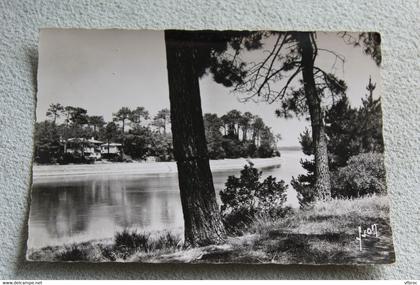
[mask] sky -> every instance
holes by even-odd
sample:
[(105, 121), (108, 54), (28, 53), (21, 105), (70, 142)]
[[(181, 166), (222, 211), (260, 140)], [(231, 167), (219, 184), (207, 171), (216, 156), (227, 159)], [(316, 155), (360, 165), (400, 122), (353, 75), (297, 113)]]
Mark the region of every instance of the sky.
[[(37, 121), (46, 120), (45, 114), (51, 102), (80, 107), (87, 109), (89, 115), (101, 115), (107, 121), (112, 120), (112, 114), (124, 106), (132, 108), (143, 105), (153, 117), (161, 108), (169, 108), (169, 95), (167, 77), (164, 37), (163, 31), (119, 30), (43, 29), (40, 33), (38, 79), (37, 110)], [(260, 116), (275, 134), (280, 133), (282, 138), (278, 146), (299, 146), (298, 135), (311, 126), (307, 120), (277, 118), (274, 113), (278, 107), (276, 103), (270, 104), (263, 102), (256, 103), (252, 102), (242, 103), (238, 94), (232, 92), (232, 90), (214, 82), (210, 74), (199, 79), (203, 113), (216, 113), (221, 116), (233, 108), (243, 112), (247, 111)], [(348, 85), (347, 94), (353, 107), (358, 106), (365, 94), (369, 76), (377, 83), (376, 96), (380, 96), (381, 92), (379, 69), (371, 58), (363, 53), (360, 47), (354, 47), (347, 44), (333, 32), (318, 32), (317, 37), (318, 48), (337, 51), (345, 57), (345, 63), (338, 62), (334, 65), (335, 57), (327, 52), (320, 52), (317, 58), (317, 65), (343, 79)], [(244, 54), (242, 58), (246, 60), (265, 55), (261, 52), (270, 47), (274, 39), (268, 39), (262, 50)]]

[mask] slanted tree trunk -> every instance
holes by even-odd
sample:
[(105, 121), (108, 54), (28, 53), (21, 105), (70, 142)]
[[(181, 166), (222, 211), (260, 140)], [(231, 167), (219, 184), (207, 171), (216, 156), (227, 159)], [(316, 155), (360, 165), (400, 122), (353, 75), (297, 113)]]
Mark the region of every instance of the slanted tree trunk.
[(179, 185), (184, 218), (185, 240), (187, 246), (202, 246), (224, 242), (226, 236), (216, 199), (212, 176), (210, 168), (202, 114), (198, 75), (194, 66), (194, 55), (195, 49), (189, 39), (177, 40), (180, 31), (165, 31), (165, 36), (169, 89), (174, 155), (177, 162)]
[(122, 123), (122, 134), (121, 141), (122, 147), (121, 146), (120, 156), (122, 160), (124, 157), (123, 148), (124, 148), (125, 132), (125, 121), (123, 118)]
[(302, 55), (302, 74), (306, 99), (310, 114), (312, 130), (312, 136), (315, 160), (315, 175), (316, 179), (315, 184), (315, 189), (318, 199), (323, 200), (329, 200), (331, 197), (331, 188), (330, 175), (328, 163), (328, 157), (326, 136), (325, 131), (325, 127), (323, 119), (323, 114), (321, 106), (321, 99), (318, 94), (316, 88), (314, 76), (314, 50), (311, 39), (310, 33), (302, 33), (299, 43)]
[(163, 132), (163, 133), (166, 137), (166, 119), (164, 119)]

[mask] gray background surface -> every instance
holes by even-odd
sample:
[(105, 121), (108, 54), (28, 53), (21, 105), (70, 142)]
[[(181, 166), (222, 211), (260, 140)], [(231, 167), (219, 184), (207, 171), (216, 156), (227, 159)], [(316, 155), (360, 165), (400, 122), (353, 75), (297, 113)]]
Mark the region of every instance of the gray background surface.
[[(327, 0), (323, 1), (302, 0), (264, 1), (134, 1), (64, 1), (0, 0), (0, 272), (0, 278), (17, 279), (21, 278), (40, 279), (104, 278), (109, 279), (193, 278), (302, 279), (348, 279), (352, 278), (375, 279), (420, 279), (420, 206), (420, 90), (419, 86), (420, 72), (419, 55), (420, 35), (419, 18), (420, 12), (418, 0), (348, 1)], [(208, 29), (342, 30), (361, 31), (373, 30), (382, 33), (382, 49), (383, 53), (382, 76), (384, 91), (382, 97), (384, 116), (384, 132), (386, 151), (387, 178), (391, 199), (391, 215), (398, 261), (392, 265), (358, 267), (243, 265), (153, 265), (131, 264), (69, 264), (29, 263), (24, 261), (25, 244), (27, 236), (26, 226), (29, 208), (30, 165), (32, 157), (32, 134), (34, 122), (38, 29), (44, 27), (57, 27), (155, 29), (175, 28)]]

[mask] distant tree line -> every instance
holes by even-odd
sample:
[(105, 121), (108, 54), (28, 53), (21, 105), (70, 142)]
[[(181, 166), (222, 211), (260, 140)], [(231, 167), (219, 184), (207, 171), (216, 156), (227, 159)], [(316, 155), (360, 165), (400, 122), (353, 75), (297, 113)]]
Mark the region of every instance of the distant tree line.
[[(385, 173), (383, 157), (384, 146), (382, 134), (382, 115), (380, 98), (374, 100), (373, 93), (376, 86), (370, 79), (367, 88), (368, 93), (362, 100), (362, 105), (357, 108), (351, 107), (347, 96), (343, 96), (325, 111), (325, 130), (328, 138), (327, 143), (329, 168), (331, 172), (332, 197), (340, 198), (359, 197), (367, 194), (382, 193), (386, 192), (385, 179)], [(313, 159), (301, 160), (301, 165), (308, 172), (295, 178), (290, 182), (298, 193), (301, 206), (305, 206), (316, 199), (316, 194), (313, 190), (315, 181), (315, 168)], [(300, 143), (305, 154), (311, 157), (314, 153), (313, 145), (310, 132), (306, 130), (300, 137)]]
[(247, 157), (259, 157), (264, 158), (280, 155), (277, 149), (276, 142), (279, 137), (274, 135), (271, 130), (260, 117), (249, 112), (242, 113), (237, 110), (232, 110), (219, 118), (216, 114), (204, 113), (204, 124), (209, 156), (212, 159)]
[[(85, 108), (70, 106), (63, 106), (59, 103), (50, 105), (46, 113), (48, 119), (42, 122), (37, 122), (35, 126), (35, 133), (34, 137), (35, 145), (35, 161), (39, 163), (58, 163), (63, 161), (63, 145), (66, 140), (72, 138), (82, 138), (87, 139), (94, 138), (105, 143), (114, 142), (122, 144), (122, 153), (120, 160), (126, 159), (128, 157), (132, 159), (144, 159), (149, 156), (153, 156), (162, 161), (166, 161), (173, 160), (172, 147), (172, 138), (171, 133), (167, 131), (170, 124), (170, 113), (168, 109), (162, 109), (151, 119), (148, 111), (143, 107), (138, 107), (132, 110), (127, 107), (123, 107), (113, 114), (113, 120), (107, 123), (102, 116), (90, 116)], [(62, 119), (62, 123), (58, 124), (58, 119)]]
[[(48, 120), (36, 123), (35, 130), (35, 161), (39, 163), (60, 163), (63, 159), (63, 143), (70, 138), (82, 138), (87, 139), (94, 138), (105, 143), (113, 142), (122, 143), (122, 155), (116, 159), (130, 159), (143, 160), (151, 156), (160, 161), (173, 161), (172, 135), (170, 131), (170, 110), (165, 108), (161, 110), (152, 118), (147, 110), (143, 107), (133, 108), (123, 107), (113, 114), (113, 120), (107, 123), (102, 116), (90, 116), (85, 108), (70, 106), (63, 106), (58, 103), (50, 105), (46, 113)], [(243, 114), (235, 109), (219, 118), (216, 114), (204, 114), (205, 132), (210, 159), (216, 159), (246, 157), (270, 157), (279, 155), (276, 145), (276, 138), (260, 117), (247, 112)], [(58, 124), (59, 119), (62, 123)]]

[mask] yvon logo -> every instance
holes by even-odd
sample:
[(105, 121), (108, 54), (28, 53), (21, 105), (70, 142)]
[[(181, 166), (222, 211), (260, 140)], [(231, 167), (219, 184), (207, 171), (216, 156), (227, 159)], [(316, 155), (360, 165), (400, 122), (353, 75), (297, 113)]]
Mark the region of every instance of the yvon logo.
[(369, 227), (365, 229), (363, 229), (360, 225), (358, 228), (358, 235), (356, 238), (356, 239), (359, 243), (359, 250), (362, 251), (362, 239), (365, 238), (370, 237), (374, 237), (372, 236), (378, 237), (378, 231), (377, 224), (374, 224)]

